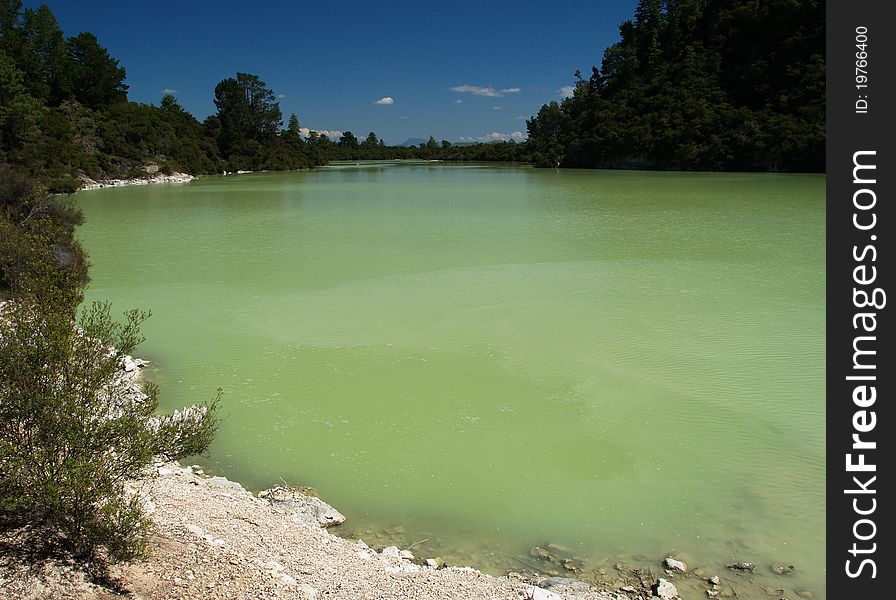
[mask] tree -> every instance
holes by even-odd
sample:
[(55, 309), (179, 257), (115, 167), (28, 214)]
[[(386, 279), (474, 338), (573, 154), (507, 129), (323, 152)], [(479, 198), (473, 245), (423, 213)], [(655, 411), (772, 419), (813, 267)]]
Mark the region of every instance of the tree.
[(43, 107), (27, 91), (23, 82), (23, 75), (4, 51), (0, 48), (0, 150), (11, 151), (22, 147), (39, 135), (39, 123), (43, 114)]
[(824, 124), (824, 4), (815, 0), (638, 0), (633, 18), (619, 25), (619, 41), (605, 50), (600, 68), (592, 68), (592, 76), (587, 82), (577, 73), (574, 94), (556, 106), (546, 105), (529, 122), (530, 136), (526, 145), (533, 160), (540, 166), (605, 167), (666, 168), (713, 170), (824, 170)]
[(8, 51), (17, 47), (20, 42), (18, 38), (18, 29), (22, 6), (21, 0), (0, 0), (0, 49), (4, 49)]
[(365, 147), (374, 148), (379, 145), (379, 139), (375, 132), (371, 131), (365, 139), (361, 144), (361, 145)]
[(282, 114), (274, 94), (258, 76), (245, 73), (237, 73), (236, 78), (228, 78), (218, 83), (214, 92), (214, 101), (218, 110), (217, 114), (220, 124), (219, 145), (223, 154), (228, 156), (244, 148), (247, 142), (255, 142), (259, 145), (276, 135), (282, 121)]
[(552, 100), (549, 104), (543, 106), (535, 117), (527, 121), (527, 128), (529, 139), (527, 143), (528, 149), (531, 154), (531, 160), (538, 166), (544, 166), (553, 167), (558, 166), (562, 163), (564, 146), (563, 141), (564, 123), (565, 119), (559, 104)]
[[(123, 324), (113, 322), (108, 304), (92, 304), (74, 326), (84, 283), (77, 265), (60, 252), (57, 230), (69, 224), (53, 215), (55, 200), (19, 179), (11, 185), (4, 182), (0, 220), (0, 268), (11, 299), (0, 314), (0, 525), (17, 528), (31, 551), (62, 547), (77, 560), (102, 568), (103, 561), (125, 560), (141, 555), (148, 526), (137, 496), (125, 492), (125, 481), (141, 475), (156, 457), (175, 459), (206, 450), (218, 425), (216, 410), (218, 399), (169, 415), (157, 415), (157, 389), (151, 384), (136, 385), (121, 374), (122, 359), (142, 341), (138, 327), (149, 313), (129, 311)], [(9, 260), (10, 245), (17, 254), (25, 260)]]
[(165, 94), (160, 103), (160, 109), (165, 112), (172, 113), (183, 113), (184, 109), (179, 103), (173, 94)]
[(128, 87), (124, 82), (126, 75), (125, 69), (119, 65), (118, 61), (112, 58), (106, 49), (99, 45), (97, 38), (92, 33), (82, 33), (69, 39), (66, 43), (71, 64), (71, 88), (74, 98), (79, 102), (92, 108), (96, 108), (126, 100)]
[(338, 142), (338, 146), (350, 149), (356, 149), (359, 145), (358, 139), (356, 137), (351, 131), (345, 131), (340, 138)]
[(301, 129), (299, 120), (295, 113), (292, 113), (289, 118), (288, 122), (287, 131), (294, 136), (301, 137)]
[(30, 93), (37, 99), (54, 105), (59, 103), (67, 94), (68, 80), (66, 46), (63, 34), (54, 15), (46, 5), (41, 5), (37, 10), (28, 9), (24, 11), (22, 29), (23, 36), (22, 63)]

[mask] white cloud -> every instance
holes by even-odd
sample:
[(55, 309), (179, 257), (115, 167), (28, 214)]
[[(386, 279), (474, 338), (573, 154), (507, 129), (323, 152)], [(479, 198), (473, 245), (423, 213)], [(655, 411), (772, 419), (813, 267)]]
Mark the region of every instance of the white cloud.
[(502, 110), (503, 108), (503, 106), (493, 106), (493, 110)]
[(498, 91), (503, 94), (512, 93), (518, 93), (522, 91), (521, 88), (517, 87), (513, 87), (509, 88), (505, 88)]
[(301, 137), (309, 137), (311, 131), (314, 131), (320, 135), (322, 135), (334, 140), (342, 137), (343, 133), (342, 131), (334, 130), (312, 130), (306, 127), (302, 127), (299, 129)]
[(490, 97), (501, 97), (502, 94), (492, 87), (483, 87), (464, 84), (464, 85), (455, 86), (449, 89), (452, 91), (460, 93), (469, 93), (474, 95)]
[(284, 99), (288, 97), (286, 95), (281, 93), (282, 94), (278, 94), (275, 96), (279, 99)]
[(406, 115), (403, 115), (398, 118), (402, 119), (406, 119), (410, 118)]
[(484, 142), (507, 141), (513, 140), (519, 142), (525, 140), (527, 136), (524, 132), (517, 131), (506, 133), (494, 131), (486, 135), (477, 137), (461, 136), (459, 141), (466, 142)]
[(162, 90), (161, 89), (161, 94), (164, 95), (175, 95), (179, 92), (175, 89), (170, 88), (166, 88)]
[(572, 97), (574, 92), (575, 88), (574, 86), (562, 86), (559, 91), (560, 96), (564, 98)]
[(463, 102), (463, 100), (461, 99), (457, 99), (453, 101), (455, 102), (453, 103), (458, 104), (462, 104)]
[(391, 105), (394, 103), (394, 99), (391, 97), (387, 96), (375, 101), (375, 104), (380, 105)]

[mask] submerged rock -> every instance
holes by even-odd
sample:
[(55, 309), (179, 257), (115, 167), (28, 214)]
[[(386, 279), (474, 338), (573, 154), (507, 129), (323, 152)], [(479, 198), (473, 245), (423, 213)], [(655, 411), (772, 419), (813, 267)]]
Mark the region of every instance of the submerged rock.
[(755, 564), (748, 562), (738, 562), (727, 565), (727, 568), (735, 570), (748, 571), (752, 572), (755, 568)]
[(668, 556), (664, 559), (663, 564), (665, 568), (671, 571), (682, 573), (687, 572), (688, 568), (685, 562), (677, 560), (670, 556)]
[(587, 591), (591, 588), (588, 584), (574, 579), (561, 577), (549, 577), (537, 580), (538, 587), (550, 590), (552, 588), (561, 587), (576, 591)]
[(773, 572), (779, 575), (787, 575), (792, 574), (795, 569), (795, 565), (772, 564), (771, 568)]

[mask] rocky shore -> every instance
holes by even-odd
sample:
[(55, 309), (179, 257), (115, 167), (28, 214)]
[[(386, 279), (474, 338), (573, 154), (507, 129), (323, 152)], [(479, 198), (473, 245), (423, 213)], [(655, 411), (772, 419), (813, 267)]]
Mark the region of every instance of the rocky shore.
[(198, 177), (186, 173), (174, 172), (170, 174), (164, 174), (157, 171), (149, 172), (146, 176), (124, 179), (113, 179), (96, 181), (85, 176), (80, 178), (81, 184), (79, 191), (89, 190), (112, 187), (143, 185), (162, 183), (180, 183), (192, 181)]
[(112, 575), (119, 591), (89, 583), (81, 573), (60, 561), (24, 566), (8, 562), (0, 568), (0, 596), (22, 598), (114, 598), (124, 594), (137, 599), (207, 598), (336, 599), (354, 600), (395, 598), (436, 599), (630, 600), (632, 596), (594, 590), (571, 580), (559, 580), (548, 591), (520, 578), (494, 578), (469, 568), (443, 567), (434, 561), (417, 560), (412, 553), (393, 547), (372, 549), (362, 541), (349, 541), (330, 534), (325, 527), (343, 522), (344, 516), (321, 500), (292, 489), (276, 488), (255, 495), (223, 477), (206, 475), (197, 466), (182, 466), (176, 463), (158, 463), (152, 471), (129, 485), (153, 520), (150, 553), (146, 560), (112, 567)]

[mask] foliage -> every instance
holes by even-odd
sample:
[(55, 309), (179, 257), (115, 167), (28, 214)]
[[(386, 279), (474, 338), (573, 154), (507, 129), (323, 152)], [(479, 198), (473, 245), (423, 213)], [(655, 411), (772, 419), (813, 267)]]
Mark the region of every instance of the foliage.
[(237, 73), (235, 78), (227, 78), (218, 83), (214, 91), (214, 103), (218, 110), (217, 116), (221, 125), (218, 140), (222, 153), (226, 156), (236, 153), (245, 153), (246, 147), (256, 149), (258, 144), (262, 144), (272, 139), (277, 133), (282, 120), (282, 115), (274, 94), (258, 76), (245, 73)]
[(529, 157), (538, 166), (667, 168), (717, 170), (823, 170), (825, 134), (824, 4), (815, 0), (734, 0), (639, 0), (634, 19), (620, 25), (620, 41), (605, 50), (600, 68), (593, 68), (589, 80), (577, 75), (573, 95), (561, 103), (545, 105), (527, 124)]
[(155, 386), (144, 384), (141, 395), (129, 395), (126, 382), (120, 375), (120, 360), (141, 341), (138, 326), (147, 315), (136, 311), (127, 312), (123, 326), (111, 321), (108, 305), (93, 305), (82, 317), (80, 331), (74, 328), (71, 291), (50, 286), (33, 288), (10, 302), (0, 321), (0, 457), (0, 512), (7, 523), (28, 524), (35, 538), (32, 544), (55, 543), (69, 551), (76, 559), (88, 561), (101, 556), (111, 561), (126, 560), (141, 554), (147, 523), (136, 497), (125, 492), (124, 483), (142, 472), (158, 455), (174, 459), (205, 450), (216, 429), (215, 402), (181, 416), (154, 417), (157, 406)]
[(0, 165), (0, 299), (26, 289), (29, 281), (42, 281), (46, 284), (61, 288), (83, 286), (87, 281), (87, 263), (86, 256), (74, 237), (74, 228), (82, 223), (83, 217), (68, 199), (50, 196), (27, 178)]
[(157, 415), (156, 387), (148, 383), (135, 390), (121, 372), (121, 360), (142, 340), (138, 327), (148, 314), (130, 310), (123, 324), (114, 323), (107, 304), (93, 304), (82, 316), (79, 327), (74, 326), (86, 276), (86, 258), (72, 236), (73, 227), (81, 221), (80, 213), (64, 201), (50, 196), (23, 177), (0, 168), (0, 291), (8, 300), (0, 311), (0, 525), (25, 531), (25, 543), (33, 549), (59, 547), (80, 561), (119, 561), (141, 554), (147, 523), (136, 497), (125, 492), (124, 482), (139, 475), (158, 456), (175, 459), (205, 451), (217, 427), (217, 400), (167, 416)]

